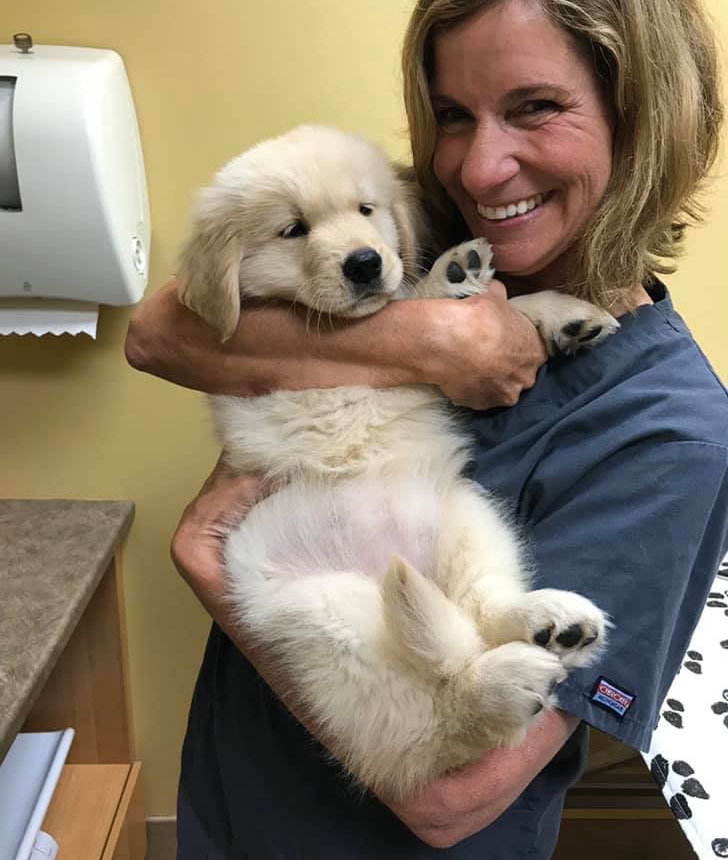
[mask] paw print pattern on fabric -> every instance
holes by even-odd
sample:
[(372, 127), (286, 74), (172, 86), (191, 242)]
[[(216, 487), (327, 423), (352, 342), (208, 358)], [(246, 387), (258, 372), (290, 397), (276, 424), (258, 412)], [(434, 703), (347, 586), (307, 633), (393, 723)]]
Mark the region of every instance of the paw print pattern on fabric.
[(684, 708), (683, 703), (676, 699), (667, 699), (665, 703), (668, 709), (662, 712), (662, 716), (668, 723), (676, 728), (681, 729), (683, 728), (683, 718)]
[[(703, 800), (707, 800), (711, 797), (698, 779), (694, 777), (695, 770), (686, 762), (681, 760), (675, 760), (671, 767), (672, 771), (680, 777), (686, 777), (680, 785), (681, 791), (677, 792), (669, 798), (669, 805), (676, 818), (681, 820), (690, 819), (693, 813), (688, 801), (687, 797)], [(651, 760), (650, 771), (660, 790), (664, 790), (669, 774), (670, 767), (666, 758), (659, 753)]]
[(728, 839), (724, 838), (717, 838), (712, 841), (711, 846), (715, 856), (723, 858), (728, 857)]
[(728, 689), (723, 691), (722, 695), (723, 701), (714, 703), (711, 707), (713, 713), (719, 716), (723, 716), (723, 723), (728, 729)]
[(728, 781), (725, 775), (725, 751), (728, 740), (728, 685), (726, 681), (728, 641), (728, 556), (726, 556), (707, 596), (704, 611), (662, 707), (648, 753), (643, 756), (672, 813), (681, 825), (697, 856), (704, 860), (720, 857), (728, 858), (728, 833), (725, 825), (728, 806)]
[(690, 649), (687, 653), (688, 660), (684, 662), (683, 667), (696, 674), (702, 674), (702, 669), (701, 664), (703, 657), (701, 653)]
[[(725, 615), (728, 616), (728, 591), (723, 592), (715, 590), (709, 593), (706, 605), (706, 607), (713, 609), (723, 609)], [(724, 574), (728, 575), (728, 566)], [(722, 569), (720, 575), (722, 575)]]

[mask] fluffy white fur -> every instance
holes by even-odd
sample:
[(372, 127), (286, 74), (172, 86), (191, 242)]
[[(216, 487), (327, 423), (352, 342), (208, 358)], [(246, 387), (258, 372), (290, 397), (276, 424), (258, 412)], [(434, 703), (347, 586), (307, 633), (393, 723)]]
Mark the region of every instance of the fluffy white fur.
[[(226, 542), (228, 587), (241, 625), (265, 645), (297, 697), (325, 732), (333, 753), (357, 779), (384, 797), (400, 798), (494, 746), (518, 744), (541, 708), (555, 704), (554, 688), (570, 667), (586, 665), (604, 644), (607, 621), (599, 608), (575, 593), (545, 589), (531, 592), (518, 538), (496, 502), (462, 474), (470, 443), (437, 389), (412, 386), (378, 391), (360, 387), (276, 393), (256, 398), (211, 397), (211, 405), (229, 464), (236, 470), (265, 472), (281, 480), (281, 488), (256, 506)], [(452, 296), (484, 290), (491, 275), (489, 245), (480, 238), (445, 253), (424, 278), (417, 279), (416, 258), (420, 229), (415, 204), (380, 150), (365, 140), (329, 128), (306, 126), (260, 144), (228, 164), (202, 194), (180, 265), (181, 299), (227, 338), (237, 324), (241, 295), (300, 301), (317, 312), (352, 317), (375, 312), (390, 300), (418, 296)], [(618, 326), (607, 313), (565, 295), (544, 293), (515, 300), (552, 346), (569, 352), (585, 341), (596, 344)], [(368, 284), (353, 283), (344, 270), (348, 258), (362, 249), (371, 249), (381, 258), (381, 270)], [(467, 275), (459, 284), (447, 281), (448, 266), (456, 260)]]

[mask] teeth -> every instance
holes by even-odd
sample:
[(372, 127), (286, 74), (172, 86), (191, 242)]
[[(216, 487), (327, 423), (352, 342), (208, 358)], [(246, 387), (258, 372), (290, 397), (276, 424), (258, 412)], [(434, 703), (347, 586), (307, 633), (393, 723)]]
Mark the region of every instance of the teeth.
[(479, 215), (488, 220), (502, 220), (513, 217), (517, 215), (524, 214), (542, 204), (544, 197), (542, 193), (536, 196), (503, 206), (494, 207), (484, 206), (477, 204), (477, 210)]

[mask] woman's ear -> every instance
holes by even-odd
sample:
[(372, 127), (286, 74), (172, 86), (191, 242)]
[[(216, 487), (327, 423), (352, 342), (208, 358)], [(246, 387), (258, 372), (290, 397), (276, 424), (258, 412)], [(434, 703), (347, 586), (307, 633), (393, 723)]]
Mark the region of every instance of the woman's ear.
[(180, 302), (197, 314), (219, 333), (221, 341), (227, 340), (236, 329), (240, 312), (239, 268), (243, 252), (236, 214), (228, 211), (229, 206), (221, 189), (211, 188), (203, 192), (201, 203), (193, 220), (192, 232), (181, 249), (177, 277), (179, 282), (178, 295)]

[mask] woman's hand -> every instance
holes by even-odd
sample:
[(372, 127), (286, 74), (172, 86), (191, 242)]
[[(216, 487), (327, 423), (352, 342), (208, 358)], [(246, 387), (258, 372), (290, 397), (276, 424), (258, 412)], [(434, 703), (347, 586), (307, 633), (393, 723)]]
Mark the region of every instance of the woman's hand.
[(230, 627), (224, 596), (224, 578), (222, 556), (223, 542), (229, 531), (243, 519), (253, 505), (270, 492), (270, 485), (257, 475), (235, 475), (228, 470), (221, 457), (195, 498), (186, 507), (172, 540), (171, 553), (175, 566), (201, 602), (216, 621), (228, 632)]
[[(483, 409), (515, 405), (523, 392), (534, 385), (538, 371), (548, 358), (546, 347), (536, 328), (527, 318), (508, 303), (505, 287), (498, 281), (491, 281), (485, 294), (456, 301), (433, 302), (433, 309), (440, 315), (439, 328), (423, 373), (454, 403), (474, 409)], [(432, 323), (437, 326), (437, 316)]]

